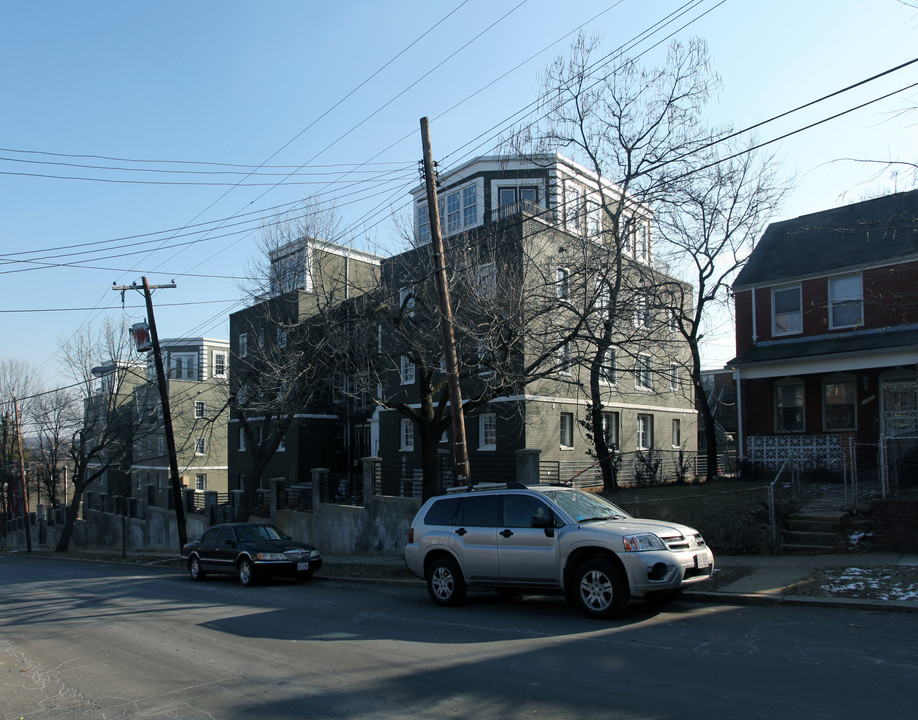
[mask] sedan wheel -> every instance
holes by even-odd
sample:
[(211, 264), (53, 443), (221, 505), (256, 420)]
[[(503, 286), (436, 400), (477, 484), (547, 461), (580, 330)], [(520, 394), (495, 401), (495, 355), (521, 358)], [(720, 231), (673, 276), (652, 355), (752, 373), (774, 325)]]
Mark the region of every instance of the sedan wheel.
[(244, 557), (238, 560), (237, 566), (238, 578), (241, 585), (245, 586), (249, 586), (253, 585), (255, 581), (254, 572), (254, 567), (251, 559)]
[(575, 594), (577, 603), (580, 609), (586, 616), (597, 619), (608, 619), (616, 617), (624, 611), (628, 598), (628, 586), (621, 570), (612, 562), (602, 559), (595, 559), (585, 562), (578, 570), (575, 577)]
[(466, 594), (466, 585), (460, 569), (456, 562), (450, 557), (442, 557), (432, 563), (427, 572), (427, 584), (429, 593), (434, 602), (440, 605), (451, 606), (459, 604), (464, 598)]
[(188, 565), (189, 572), (192, 580), (197, 581), (203, 580), (206, 576), (206, 572), (201, 569), (199, 556), (194, 555), (190, 557)]

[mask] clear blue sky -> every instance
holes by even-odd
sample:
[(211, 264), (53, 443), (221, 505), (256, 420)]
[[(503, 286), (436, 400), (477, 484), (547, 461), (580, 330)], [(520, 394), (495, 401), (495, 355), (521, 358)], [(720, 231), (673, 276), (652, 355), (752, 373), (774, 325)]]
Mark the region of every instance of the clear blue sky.
[[(335, 202), (358, 247), (384, 253), (396, 250), (390, 214), (404, 209), (420, 156), (419, 117), (431, 117), (434, 156), (446, 167), (494, 150), (496, 134), (537, 96), (541, 72), (554, 57), (565, 52), (578, 28), (602, 37), (605, 51), (630, 41), (683, 4), (666, 0), (584, 1), (565, 4), (543, 0), (419, 2), (124, 2), (7, 1), (0, 5), (0, 61), (3, 95), (0, 141), (0, 355), (32, 362), (50, 386), (59, 381), (58, 342), (103, 315), (120, 316), (120, 297), (109, 288), (148, 276), (153, 284), (175, 280), (179, 288), (156, 293), (157, 319), (161, 337), (228, 335), (227, 317), (242, 296), (237, 280), (256, 251), (258, 220), (277, 206), (316, 192)], [(700, 0), (675, 37), (705, 37), (725, 89), (711, 109), (711, 120), (745, 127), (918, 57), (918, 10), (896, 0), (775, 0), (767, 2)], [(796, 187), (778, 220), (850, 202), (888, 182), (852, 159), (918, 159), (918, 113), (900, 114), (918, 103), (918, 91), (913, 89), (771, 146)], [(918, 81), (918, 65), (757, 131), (763, 141)], [(732, 332), (725, 322), (705, 350), (708, 364), (720, 364), (732, 355)], [(144, 318), (139, 295), (128, 295), (126, 315), (131, 322)], [(209, 234), (188, 236), (184, 227), (209, 222)], [(644, 56), (648, 64), (660, 60), (660, 47)], [(17, 262), (27, 259), (59, 264), (53, 267)], [(68, 250), (22, 254), (65, 245)]]

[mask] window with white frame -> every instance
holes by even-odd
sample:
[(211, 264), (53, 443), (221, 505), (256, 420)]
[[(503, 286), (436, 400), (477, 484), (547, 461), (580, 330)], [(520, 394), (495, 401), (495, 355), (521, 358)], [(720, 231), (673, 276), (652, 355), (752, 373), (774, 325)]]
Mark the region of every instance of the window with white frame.
[(238, 449), (241, 453), (247, 449), (247, 437), (244, 428), (240, 427), (238, 431)]
[(195, 475), (195, 488), (194, 488), (196, 492), (203, 492), (207, 490), (206, 474), (201, 473)]
[(679, 365), (675, 363), (670, 363), (670, 387), (673, 392), (677, 392), (680, 388)]
[(422, 202), (417, 205), (417, 216), (418, 238), (419, 242), (424, 243), (430, 242), (432, 238), (431, 235), (430, 220), (427, 202)]
[(853, 376), (834, 375), (823, 379), (823, 398), (824, 428), (827, 432), (856, 429), (856, 384)]
[(198, 437), (195, 441), (195, 455), (205, 455), (207, 443), (206, 442), (206, 438), (202, 437)]
[(804, 381), (796, 379), (787, 379), (775, 383), (775, 432), (803, 432), (805, 428), (804, 399)]
[(603, 277), (599, 277), (596, 281), (595, 308), (603, 314), (608, 310), (611, 304), (611, 288), (607, 279)]
[(648, 295), (641, 293), (635, 296), (635, 310), (633, 323), (636, 328), (649, 328), (651, 323), (651, 318)]
[(678, 321), (677, 312), (675, 308), (668, 308), (668, 329), (670, 333), (676, 333), (678, 330)]
[(479, 433), (479, 450), (495, 450), (497, 443), (497, 431), (496, 414), (492, 413), (483, 413), (478, 417)]
[(573, 413), (563, 412), (560, 415), (560, 445), (562, 449), (572, 449), (574, 446), (574, 417)]
[(411, 359), (406, 355), (402, 355), (400, 358), (400, 368), (401, 384), (406, 385), (415, 383), (415, 365)]
[(636, 418), (636, 438), (638, 450), (650, 450), (653, 446), (653, 416), (648, 414), (638, 414)]
[(241, 333), (238, 337), (238, 355), (242, 358), (247, 357), (248, 351), (247, 353), (248, 338), (247, 333)]
[(651, 356), (644, 354), (638, 354), (635, 360), (635, 384), (636, 388), (650, 390), (653, 388), (652, 375), (652, 361)]
[(563, 342), (556, 352), (558, 367), (558, 371), (562, 373), (569, 373), (571, 369), (571, 347), (570, 342)]
[(498, 218), (501, 219), (515, 214), (523, 210), (532, 212), (539, 207), (538, 187), (530, 185), (519, 186), (515, 185), (509, 186), (501, 185), (497, 188), (498, 210)]
[(597, 197), (593, 196), (588, 200), (586, 214), (588, 237), (595, 242), (601, 240), (602, 230), (602, 223), (601, 206)]
[(644, 262), (649, 262), (650, 256), (649, 223), (642, 221), (637, 221), (634, 226), (634, 254), (635, 258)]
[(570, 296), (570, 278), (568, 268), (560, 267), (556, 271), (556, 287), (558, 300), (568, 300)]
[(194, 401), (194, 417), (197, 419), (201, 419), (206, 418), (206, 401)]
[(412, 317), (415, 304), (415, 299), (414, 288), (410, 286), (400, 288), (399, 299), (399, 305), (402, 311), (406, 313)]
[(616, 383), (617, 379), (616, 357), (617, 353), (615, 348), (608, 348), (604, 356), (602, 365), (600, 369), (600, 381), (613, 385)]
[(213, 352), (213, 376), (216, 377), (222, 378), (226, 377), (226, 352)]
[(496, 262), (492, 262), (481, 263), (478, 269), (478, 288), (479, 294), (483, 297), (494, 297), (497, 287), (497, 273)]
[(158, 435), (157, 440), (157, 452), (160, 457), (162, 457), (164, 453), (164, 438)]
[(181, 380), (197, 380), (197, 355), (194, 353), (170, 353), (169, 360), (169, 378)]
[(829, 278), (828, 288), (829, 298), (829, 321), (831, 329), (857, 327), (863, 323), (863, 300), (862, 277), (860, 273)]
[(583, 231), (583, 189), (578, 183), (571, 181), (566, 181), (564, 185), (564, 208), (565, 226), (567, 230), (576, 235), (581, 235)]
[(405, 451), (410, 451), (414, 449), (414, 428), (412, 420), (407, 418), (400, 419), (400, 450)]
[[(442, 231), (445, 236), (469, 229), (479, 224), (479, 198), (478, 187), (476, 182), (463, 187), (449, 190), (441, 193), (438, 198), (438, 206)], [(427, 203), (422, 201), (417, 204), (416, 213), (419, 243), (431, 242), (430, 220)]]
[(772, 289), (772, 312), (773, 324), (772, 331), (774, 336), (802, 333), (802, 301), (801, 286), (797, 286)]
[(619, 434), (620, 416), (618, 412), (604, 412), (602, 415), (602, 427), (603, 435), (607, 446), (610, 450), (619, 448)]

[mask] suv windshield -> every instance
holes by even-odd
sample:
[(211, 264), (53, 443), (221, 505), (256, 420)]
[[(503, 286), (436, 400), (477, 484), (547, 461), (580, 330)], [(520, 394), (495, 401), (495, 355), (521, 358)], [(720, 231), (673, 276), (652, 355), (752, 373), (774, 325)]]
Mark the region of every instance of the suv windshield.
[(600, 496), (577, 489), (551, 489), (543, 491), (544, 495), (552, 500), (577, 522), (613, 519), (626, 519), (631, 517), (628, 513)]

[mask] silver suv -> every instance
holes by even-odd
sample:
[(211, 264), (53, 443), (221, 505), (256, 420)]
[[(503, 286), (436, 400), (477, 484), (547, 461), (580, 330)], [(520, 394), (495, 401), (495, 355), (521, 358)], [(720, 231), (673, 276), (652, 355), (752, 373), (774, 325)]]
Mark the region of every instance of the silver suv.
[(697, 530), (671, 522), (635, 518), (598, 495), (565, 486), (508, 484), (486, 485), (429, 499), (421, 508), (411, 524), (404, 556), (409, 569), (426, 580), (431, 599), (441, 605), (456, 605), (464, 599), (468, 585), (492, 587), (504, 593), (518, 593), (524, 590), (560, 591), (587, 616), (601, 619), (612, 618), (624, 611), (630, 596), (661, 603), (673, 600), (685, 586), (705, 580), (713, 575), (714, 557)]

